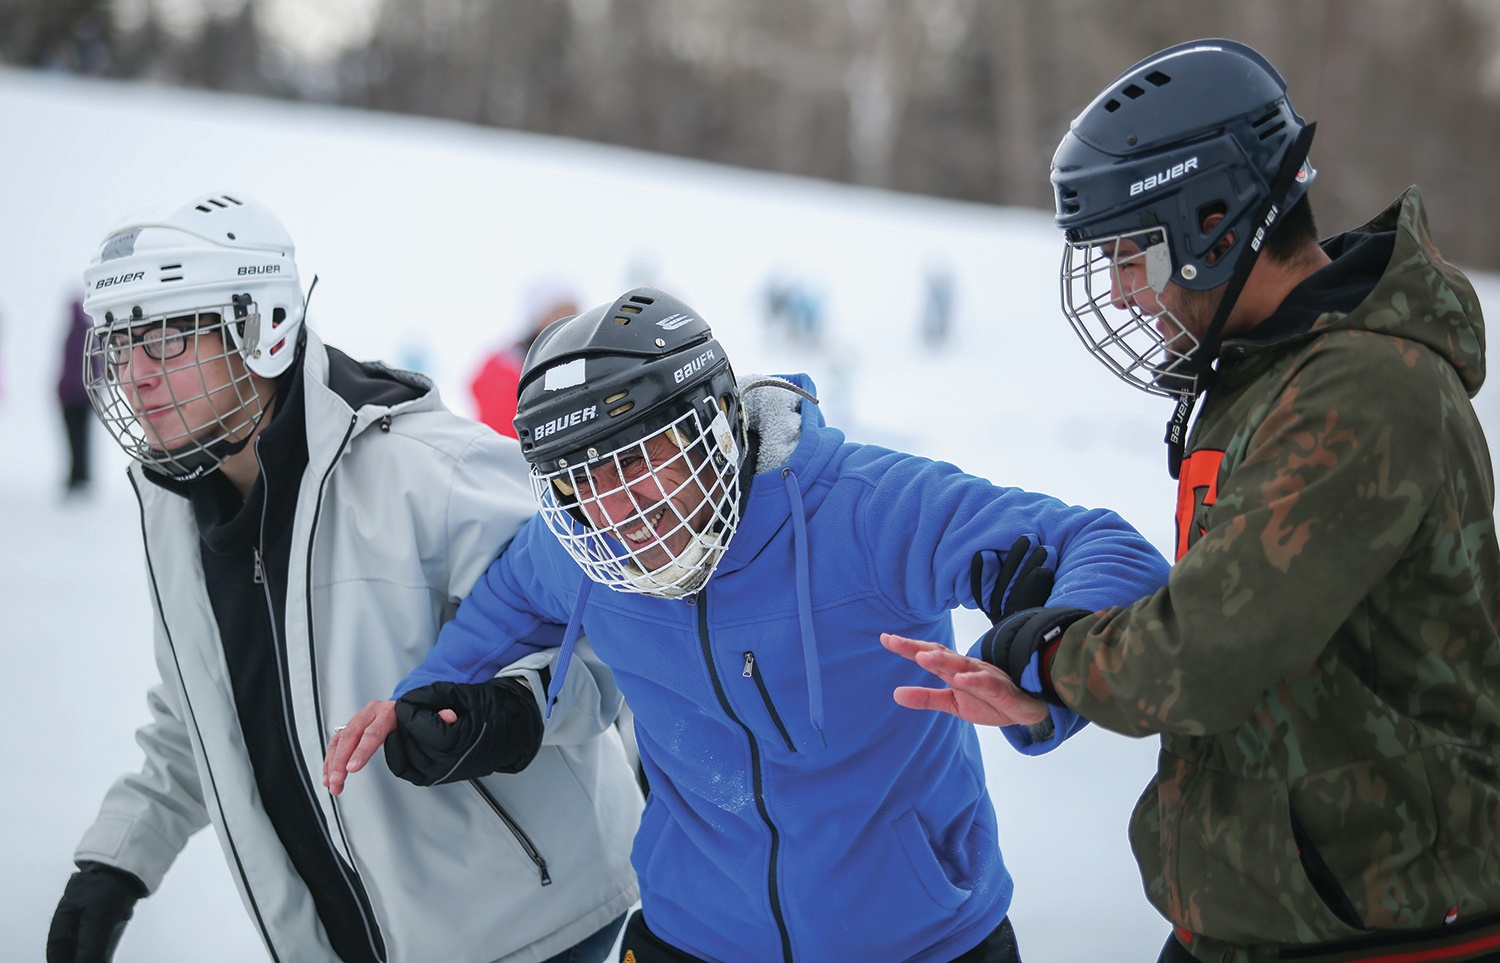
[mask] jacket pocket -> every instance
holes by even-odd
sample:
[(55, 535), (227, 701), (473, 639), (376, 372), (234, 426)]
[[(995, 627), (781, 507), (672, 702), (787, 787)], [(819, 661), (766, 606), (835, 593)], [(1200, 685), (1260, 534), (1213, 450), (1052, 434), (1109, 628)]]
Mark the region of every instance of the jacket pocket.
[(476, 778), (469, 781), (506, 828), (538, 873), (540, 884), (544, 886), (552, 884), (552, 880), (546, 859), (528, 834), (490, 791)]
[[(1172, 923), (1215, 940), (1243, 944), (1330, 942), (1358, 937), (1363, 930), (1341, 918), (1310, 878), (1299, 852), (1286, 783), (1280, 781), (1243, 779), (1221, 771), (1206, 771), (1179, 757), (1164, 752), (1155, 792), (1157, 812), (1151, 814), (1145, 798), (1133, 818), (1132, 835), (1143, 870), (1158, 866), (1157, 878), (1146, 880), (1149, 899)], [(1340, 889), (1331, 870), (1324, 881), (1327, 892)], [(1350, 906), (1339, 907), (1357, 923), (1359, 916)], [(1159, 829), (1153, 839), (1146, 830), (1153, 824)]]
[(1308, 878), (1313, 891), (1339, 920), (1352, 928), (1362, 930), (1366, 928), (1350, 898), (1322, 856), (1317, 847), (1298, 819), (1295, 812), (1289, 808), (1288, 812), (1291, 828), (1302, 868)]
[(915, 810), (909, 810), (895, 821), (894, 830), (915, 876), (936, 904), (946, 910), (955, 910), (970, 896), (970, 891), (955, 886), (949, 879), (935, 855), (934, 847)]
[(742, 656), (743, 660), (742, 677), (753, 681), (771, 721), (788, 751), (796, 752), (797, 748), (776, 707), (764, 678), (760, 671), (753, 652), (745, 651)]

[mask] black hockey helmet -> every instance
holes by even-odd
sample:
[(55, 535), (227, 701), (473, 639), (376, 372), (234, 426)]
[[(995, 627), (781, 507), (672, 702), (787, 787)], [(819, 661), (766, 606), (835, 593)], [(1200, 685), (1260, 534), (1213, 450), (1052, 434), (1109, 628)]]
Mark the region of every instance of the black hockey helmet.
[(706, 322), (686, 303), (657, 289), (638, 286), (611, 302), (550, 324), (531, 346), (523, 365), (515, 426), (525, 459), (536, 473), (546, 474), (584, 464), (657, 433), (691, 410), (698, 410), (706, 423), (722, 413), (733, 430), (740, 451), (744, 450), (740, 399), (728, 358)]

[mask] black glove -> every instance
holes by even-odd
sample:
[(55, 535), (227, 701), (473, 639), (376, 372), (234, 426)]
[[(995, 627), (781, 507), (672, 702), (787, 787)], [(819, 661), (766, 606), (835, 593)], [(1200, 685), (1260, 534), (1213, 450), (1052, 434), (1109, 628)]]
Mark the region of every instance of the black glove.
[[(1024, 671), (1034, 654), (1050, 645), (1073, 623), (1092, 613), (1084, 609), (1063, 607), (1021, 609), (983, 634), (967, 654), (971, 657), (980, 659), (1003, 670), (1019, 685)], [(1041, 697), (1052, 703), (1061, 705), (1061, 701), (1044, 680)]]
[[(482, 777), (497, 772), (518, 772), (528, 765), (541, 747), (544, 723), (529, 684), (519, 678), (502, 678), (471, 684), (439, 682), (410, 691), (396, 702), (397, 729), (385, 741), (385, 760), (392, 773), (421, 787)], [(459, 718), (452, 724), (438, 718), (439, 709), (453, 709)]]
[(984, 600), (982, 579), (984, 556), (990, 553), (1001, 554), (994, 550), (982, 550), (974, 555), (971, 561), (971, 589), (974, 599), (981, 604), (992, 625), (1021, 610), (1045, 605), (1053, 589), (1054, 573), (1044, 565), (1048, 550), (1038, 544), (1034, 549), (1030, 537), (1021, 536), (1013, 544), (1010, 550), (1001, 557), (1001, 565), (988, 601)]
[(46, 963), (107, 963), (112, 957), (136, 902), (148, 894), (146, 885), (132, 873), (100, 863), (84, 861), (69, 879), (51, 922), (46, 945)]

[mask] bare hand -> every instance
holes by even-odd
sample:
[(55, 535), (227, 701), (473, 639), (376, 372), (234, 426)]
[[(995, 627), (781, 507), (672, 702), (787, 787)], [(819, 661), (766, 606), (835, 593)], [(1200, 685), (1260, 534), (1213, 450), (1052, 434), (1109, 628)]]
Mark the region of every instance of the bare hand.
[[(391, 700), (376, 700), (369, 703), (352, 717), (346, 725), (337, 727), (331, 740), (324, 760), (322, 780), (324, 786), (336, 797), (342, 792), (348, 773), (359, 772), (396, 728), (395, 702)], [(449, 708), (439, 711), (439, 717), (449, 723), (456, 721), (457, 715)]]
[(1010, 725), (1034, 725), (1049, 717), (1049, 709), (1044, 701), (1020, 689), (1002, 670), (983, 661), (961, 655), (946, 646), (930, 642), (913, 640), (891, 634), (881, 634), (881, 642), (889, 650), (910, 660), (943, 680), (949, 688), (897, 687), (892, 695), (897, 703), (908, 708), (942, 711), (977, 725), (1005, 726)]

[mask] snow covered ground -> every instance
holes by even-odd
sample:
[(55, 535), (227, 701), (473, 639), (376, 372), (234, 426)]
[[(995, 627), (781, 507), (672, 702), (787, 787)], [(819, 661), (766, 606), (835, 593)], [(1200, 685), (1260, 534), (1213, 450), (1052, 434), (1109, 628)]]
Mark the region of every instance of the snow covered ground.
[[(514, 337), (522, 286), (541, 274), (572, 279), (587, 305), (607, 300), (635, 283), (653, 282), (683, 297), (713, 323), (739, 372), (808, 370), (819, 383), (829, 418), (852, 435), (952, 461), (998, 481), (1118, 510), (1168, 552), (1173, 498), (1161, 437), (1169, 406), (1116, 382), (1078, 346), (1056, 308), (1059, 244), (1047, 213), (943, 202), (721, 168), (566, 141), (421, 120), (0, 71), (0, 548), (7, 724), (0, 726), (0, 866), (0, 956), (40, 960), (47, 923), (69, 872), (71, 849), (115, 776), (138, 762), (132, 731), (147, 718), (142, 693), (155, 680), (135, 509), (119, 455), (96, 433), (96, 486), (87, 500), (61, 500), (65, 444), (53, 397), (65, 302), (101, 236), (128, 211), (210, 190), (243, 191), (277, 210), (298, 242), (303, 276), (320, 275), (311, 321), (328, 341), (357, 355), (419, 366), (435, 377), (453, 408), (468, 412), (467, 377), (484, 349)], [(1145, 901), (1124, 834), (1130, 808), (1154, 766), (1155, 744), (1088, 730), (1050, 757), (1022, 759), (987, 732), (986, 756), (1006, 860), (1018, 883), (1012, 916), (1027, 961), (1153, 960), (1168, 929)], [(265, 960), (210, 832), (191, 843), (158, 893), (140, 905), (116, 956), (119, 963)], [(824, 294), (823, 343), (799, 347), (762, 324), (763, 285), (775, 274), (805, 278)], [(956, 330), (945, 348), (927, 349), (918, 335), (922, 274), (945, 263), (956, 279)], [(1500, 408), (1489, 388), (1479, 405), (1493, 431)], [(1500, 306), (1500, 279), (1480, 278), (1487, 304)], [(977, 634), (983, 622), (965, 612), (960, 635)]]

